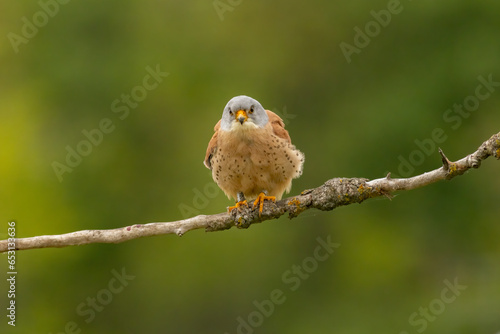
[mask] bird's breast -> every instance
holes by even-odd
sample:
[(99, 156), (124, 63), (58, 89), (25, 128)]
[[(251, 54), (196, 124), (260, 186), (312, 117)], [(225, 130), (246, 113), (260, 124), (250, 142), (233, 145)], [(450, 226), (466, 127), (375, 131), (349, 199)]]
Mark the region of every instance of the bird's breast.
[(284, 190), (288, 190), (291, 183), (291, 179), (299, 176), (301, 172), (303, 157), (302, 153), (286, 141), (265, 129), (255, 129), (244, 133), (231, 131), (219, 133), (218, 147), (213, 160), (213, 176), (220, 187), (228, 194), (235, 194), (240, 191), (249, 196), (258, 194), (261, 190), (267, 190), (271, 195), (280, 197)]
[(218, 150), (233, 155), (243, 156), (247, 155), (251, 155), (253, 151), (257, 150), (262, 144), (262, 139), (265, 134), (263, 129), (252, 127), (245, 127), (245, 125), (240, 125), (241, 129), (230, 131), (221, 131), (218, 145)]

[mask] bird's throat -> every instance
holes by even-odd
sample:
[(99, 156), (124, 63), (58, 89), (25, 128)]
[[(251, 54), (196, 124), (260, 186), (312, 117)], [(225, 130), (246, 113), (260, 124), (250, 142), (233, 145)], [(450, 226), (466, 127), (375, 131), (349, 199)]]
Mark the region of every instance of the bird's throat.
[(249, 131), (258, 129), (258, 126), (254, 123), (250, 121), (246, 121), (242, 124), (237, 121), (233, 122), (232, 121), (231, 127), (229, 131), (232, 132), (245, 134), (248, 130)]

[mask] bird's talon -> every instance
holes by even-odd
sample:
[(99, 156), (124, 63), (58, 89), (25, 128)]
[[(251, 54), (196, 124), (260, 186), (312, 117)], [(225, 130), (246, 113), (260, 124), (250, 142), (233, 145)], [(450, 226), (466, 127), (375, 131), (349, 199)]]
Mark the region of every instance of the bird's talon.
[(244, 201), (240, 201), (235, 204), (235, 206), (232, 206), (228, 207), (228, 212), (230, 213), (232, 210), (237, 209), (240, 211), (241, 211), (240, 207), (243, 206), (247, 206), (248, 208), (248, 204), (246, 200), (242, 200)]
[(256, 199), (253, 204), (253, 208), (259, 206), (259, 217), (260, 217), (263, 210), (264, 201), (266, 200), (270, 200), (274, 202), (276, 202), (276, 197), (274, 196), (267, 196), (265, 193), (261, 192)]

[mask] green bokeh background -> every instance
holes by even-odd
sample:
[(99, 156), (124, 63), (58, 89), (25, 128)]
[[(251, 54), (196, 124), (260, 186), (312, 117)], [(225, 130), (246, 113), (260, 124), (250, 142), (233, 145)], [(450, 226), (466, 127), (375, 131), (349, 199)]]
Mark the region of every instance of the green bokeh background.
[[(388, 1), (233, 1), (221, 0), (231, 8), (219, 16), (212, 1), (87, 1), (61, 3), (56, 14), (15, 52), (7, 34), (22, 35), (23, 17), (31, 21), (42, 6), (34, 0), (0, 4), (0, 137), (0, 234), (4, 240), (9, 219), (17, 221), (17, 237), (64, 233), (87, 229), (107, 229), (142, 223), (178, 220), (188, 215), (180, 209), (190, 207), (194, 214), (217, 214), (233, 203), (215, 188), (210, 173), (202, 164), (206, 146), (226, 102), (235, 95), (248, 94), (283, 117), (295, 145), (307, 155), (303, 177), (294, 181), (292, 195), (335, 177), (380, 178), (390, 171), (397, 176), (401, 157), (406, 159), (418, 149), (415, 140), (429, 140), (434, 129), (442, 128), (447, 139), (439, 144), (451, 160), (466, 156), (500, 129), (500, 86), (457, 126), (444, 120), (445, 111), (474, 93), (480, 76), (500, 81), (499, 1), (401, 1), (402, 10), (347, 62), (339, 44), (354, 44), (355, 29), (375, 20), (370, 12), (387, 9)], [(7, 284), (4, 278), (0, 284), (2, 305), (0, 333), (61, 333), (72, 321), (82, 333), (238, 333), (238, 317), (258, 319), (255, 304), (270, 298), (271, 290), (282, 290), (286, 300), (258, 322), (258, 327), (240, 333), (497, 333), (500, 329), (500, 169), (497, 161), (489, 159), (476, 171), (447, 182), (400, 194), (392, 200), (378, 199), (328, 212), (310, 211), (291, 221), (285, 217), (243, 230), (234, 229), (218, 233), (191, 232), (180, 238), (173, 235), (139, 239), (116, 245), (98, 244), (76, 247), (17, 252), (17, 327), (6, 325)], [(81, 131), (94, 129), (107, 117), (115, 127), (60, 183), (52, 167), (54, 161), (65, 163), (67, 145), (74, 148), (85, 138)], [(170, 73), (123, 121), (111, 110), (112, 102), (143, 83), (146, 66)], [(341, 245), (292, 291), (281, 276), (313, 255), (320, 237)], [(105, 294), (114, 270), (136, 276), (89, 321), (76, 311), (79, 304)], [(444, 280), (468, 286), (451, 304), (440, 304)], [(414, 169), (412, 175), (440, 167), (440, 158), (435, 147)], [(409, 323), (409, 315), (431, 305), (437, 314), (423, 326)], [(1, 257), (6, 272), (6, 254)]]

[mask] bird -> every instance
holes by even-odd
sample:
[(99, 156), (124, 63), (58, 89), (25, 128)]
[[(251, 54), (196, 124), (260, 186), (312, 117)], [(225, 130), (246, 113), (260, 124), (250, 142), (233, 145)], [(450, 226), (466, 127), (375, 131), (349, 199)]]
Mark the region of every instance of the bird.
[(275, 201), (282, 198), (283, 193), (291, 190), (292, 180), (301, 176), (305, 158), (304, 154), (291, 143), (291, 139), (283, 121), (277, 114), (269, 110), (265, 110), (257, 100), (245, 95), (241, 95), (231, 98), (223, 110), (222, 116), (214, 128), (214, 133), (209, 142), (205, 156), (204, 165), (212, 171), (212, 178), (228, 197), (236, 201), (236, 205), (228, 207), (228, 212), (248, 205), (247, 199), (254, 200), (252, 210), (259, 206), (259, 216), (261, 215), (265, 200)]

